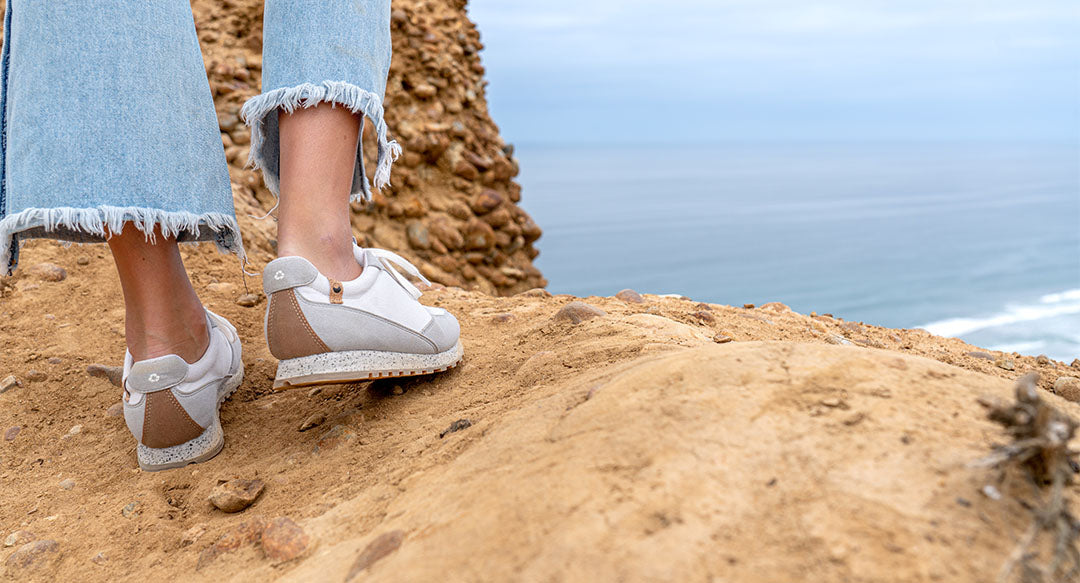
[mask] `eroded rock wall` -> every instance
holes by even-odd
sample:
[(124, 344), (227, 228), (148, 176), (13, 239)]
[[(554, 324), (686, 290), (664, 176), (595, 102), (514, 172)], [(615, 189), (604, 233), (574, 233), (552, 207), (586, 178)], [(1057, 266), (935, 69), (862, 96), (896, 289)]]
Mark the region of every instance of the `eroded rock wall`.
[[(522, 187), (513, 178), (519, 173), (512, 146), (503, 141), (487, 110), (479, 31), (467, 17), (463, 0), (394, 0), (391, 26), (394, 52), (385, 102), (390, 135), (405, 149), (394, 168), (391, 186), (374, 195), (371, 206), (353, 203), (353, 224), (362, 245), (392, 249), (413, 260), (427, 277), (439, 283), (504, 295), (546, 285), (546, 281), (532, 263), (539, 251), (533, 246), (542, 231), (519, 205)], [(247, 215), (262, 215), (274, 204), (258, 173), (245, 167), (251, 138), (237, 113), (245, 100), (258, 93), (261, 76), (262, 1), (256, 0), (194, 0), (192, 4), (234, 185), (234, 197), (250, 254), (258, 261), (272, 257), (275, 245), (272, 221), (255, 221)], [(374, 155), (373, 130), (365, 131), (365, 152)], [(367, 168), (374, 168), (374, 160), (368, 159)]]

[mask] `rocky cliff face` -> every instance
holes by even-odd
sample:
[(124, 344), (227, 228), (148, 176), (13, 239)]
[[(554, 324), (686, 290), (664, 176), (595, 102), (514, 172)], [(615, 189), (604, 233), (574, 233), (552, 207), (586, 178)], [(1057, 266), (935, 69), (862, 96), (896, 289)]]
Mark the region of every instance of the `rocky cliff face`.
[[(438, 283), (504, 295), (546, 285), (546, 281), (532, 263), (539, 251), (533, 246), (542, 231), (518, 205), (522, 189), (513, 179), (519, 173), (512, 146), (504, 143), (487, 109), (479, 32), (465, 14), (465, 0), (395, 0), (391, 22), (394, 52), (385, 102), (390, 133), (405, 149), (394, 169), (392, 186), (375, 195), (369, 208), (353, 204), (353, 223), (362, 245), (393, 249), (412, 259), (426, 276)], [(250, 138), (237, 113), (244, 101), (259, 92), (261, 73), (262, 2), (258, 0), (193, 0), (192, 5), (221, 125), (222, 136), (234, 184), (234, 196), (249, 252), (258, 260), (272, 257), (274, 230), (271, 221), (252, 221), (247, 215), (263, 215), (274, 203), (257, 172), (245, 168)], [(373, 142), (365, 144), (365, 152), (375, 152)]]

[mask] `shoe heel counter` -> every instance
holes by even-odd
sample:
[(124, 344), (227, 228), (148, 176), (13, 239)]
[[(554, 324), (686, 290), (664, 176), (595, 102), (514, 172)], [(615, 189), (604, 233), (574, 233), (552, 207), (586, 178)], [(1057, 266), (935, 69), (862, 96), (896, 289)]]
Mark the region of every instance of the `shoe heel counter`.
[[(206, 429), (193, 420), (187, 411), (179, 402), (171, 388), (145, 394), (140, 404), (132, 408), (132, 419), (128, 420), (129, 428), (134, 430), (132, 420), (140, 421), (139, 426), (141, 435), (136, 435), (142, 445), (152, 448), (164, 448), (183, 444), (201, 435)], [(128, 409), (126, 405), (124, 417), (128, 418)]]
[(279, 360), (285, 360), (327, 352), (331, 352), (329, 348), (312, 328), (300, 307), (293, 288), (272, 292), (269, 297), (264, 327), (267, 344), (272, 355)]

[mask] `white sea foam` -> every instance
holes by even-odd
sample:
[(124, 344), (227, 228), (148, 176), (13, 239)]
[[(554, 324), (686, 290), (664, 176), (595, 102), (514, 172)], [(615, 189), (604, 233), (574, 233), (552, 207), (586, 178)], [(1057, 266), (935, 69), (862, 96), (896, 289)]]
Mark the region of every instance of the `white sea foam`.
[(1006, 306), (1002, 311), (983, 317), (962, 317), (945, 319), (920, 326), (933, 334), (942, 336), (957, 337), (981, 330), (1020, 323), (1041, 320), (1058, 316), (1080, 314), (1080, 288), (1041, 296), (1037, 303)]

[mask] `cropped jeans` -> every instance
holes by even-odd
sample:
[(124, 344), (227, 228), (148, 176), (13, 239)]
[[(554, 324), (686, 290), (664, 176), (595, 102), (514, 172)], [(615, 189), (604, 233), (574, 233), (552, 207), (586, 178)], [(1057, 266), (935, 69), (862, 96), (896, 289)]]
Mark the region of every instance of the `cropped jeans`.
[[(215, 109), (188, 0), (76, 0), (70, 1), (6, 0), (0, 70), (0, 273), (10, 273), (16, 266), (21, 239), (44, 237), (74, 242), (103, 241), (130, 221), (151, 239), (156, 231), (182, 242), (214, 241), (221, 250), (244, 256)], [(390, 0), (265, 0), (262, 93), (245, 102), (240, 115), (251, 128), (250, 163), (262, 170), (267, 187), (278, 196), (279, 173), (278, 112), (328, 102), (370, 118), (377, 133), (378, 150), (374, 181), (377, 188), (386, 184), (400, 148), (388, 139), (382, 104), (391, 57)], [(351, 188), (353, 199), (371, 198), (360, 151)]]

